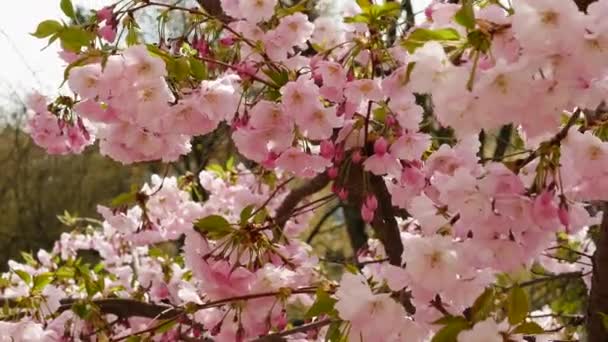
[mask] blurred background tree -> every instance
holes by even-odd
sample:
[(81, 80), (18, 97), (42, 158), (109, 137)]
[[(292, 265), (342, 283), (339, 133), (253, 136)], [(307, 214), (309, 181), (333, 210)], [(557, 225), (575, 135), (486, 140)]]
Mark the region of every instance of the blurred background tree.
[(5, 267), (7, 259), (18, 257), (20, 251), (36, 251), (40, 248), (49, 248), (65, 228), (56, 217), (65, 211), (78, 216), (95, 216), (97, 203), (107, 203), (118, 194), (128, 190), (132, 184), (140, 184), (148, 177), (149, 167), (141, 165), (125, 167), (99, 154), (96, 147), (89, 148), (82, 155), (64, 156), (50, 156), (34, 144), (28, 135), (20, 128), (25, 116), (25, 108), (18, 108), (1, 114), (3, 118), (10, 118), (0, 132), (0, 160), (2, 164), (0, 171), (0, 266)]

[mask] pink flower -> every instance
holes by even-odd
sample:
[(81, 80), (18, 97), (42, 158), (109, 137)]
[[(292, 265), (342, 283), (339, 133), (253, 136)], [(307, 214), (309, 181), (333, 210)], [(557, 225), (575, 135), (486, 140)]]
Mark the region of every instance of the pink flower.
[(239, 9), (241, 14), (246, 16), (247, 20), (254, 22), (266, 21), (271, 18), (274, 12), (274, 8), (277, 4), (277, 0), (239, 0), (238, 3)]
[(388, 148), (388, 144), (385, 139), (381, 137), (382, 138), (377, 139), (374, 145), (374, 149), (375, 153), (371, 156), (367, 158), (363, 164), (365, 170), (370, 172), (376, 175), (386, 175), (384, 174), (396, 175), (400, 174), (401, 165), (395, 157), (388, 153), (386, 153)]
[(415, 133), (408, 131), (391, 145), (391, 154), (398, 159), (407, 160), (417, 160), (421, 158), (423, 153), (431, 146), (431, 138), (429, 135), (422, 133)]
[(111, 25), (106, 25), (101, 28), (97, 32), (100, 37), (107, 41), (111, 43), (115, 41), (117, 33), (117, 31), (115, 27)]
[(281, 87), (282, 101), (285, 112), (292, 117), (297, 118), (296, 113), (311, 113), (321, 106), (319, 99), (319, 87), (314, 82), (314, 81), (302, 76), (295, 81), (288, 82), (282, 89)]
[(366, 79), (361, 79), (350, 82), (346, 86), (345, 91), (345, 95), (349, 102), (358, 103), (365, 100), (368, 101), (381, 101), (384, 97), (378, 80)]
[(333, 129), (341, 126), (343, 122), (343, 117), (338, 117), (336, 114), (336, 107), (323, 107), (319, 106), (313, 109), (309, 112), (305, 111), (300, 112), (300, 114), (295, 116), (295, 120), (298, 126), (309, 139), (315, 140), (328, 139), (333, 135)]
[(327, 140), (323, 140), (320, 145), (320, 155), (325, 158), (331, 160), (335, 155), (336, 150), (334, 145), (331, 141)]
[(286, 171), (292, 172), (297, 176), (305, 178), (312, 178), (317, 174), (323, 172), (331, 163), (322, 157), (308, 154), (295, 147), (291, 147), (282, 153), (276, 162), (277, 167)]
[(113, 17), (113, 8), (108, 6), (101, 9), (96, 12), (97, 19), (101, 22), (102, 21), (106, 21), (106, 22), (112, 19)]
[(405, 316), (405, 311), (403, 307), (392, 299), (389, 294), (373, 294), (364, 277), (360, 275), (356, 275), (346, 272), (343, 276), (336, 294), (338, 301), (335, 306), (341, 318), (350, 322), (352, 327), (349, 331), (350, 340), (362, 339), (363, 341), (384, 340), (389, 340), (389, 337), (396, 333), (401, 323)]

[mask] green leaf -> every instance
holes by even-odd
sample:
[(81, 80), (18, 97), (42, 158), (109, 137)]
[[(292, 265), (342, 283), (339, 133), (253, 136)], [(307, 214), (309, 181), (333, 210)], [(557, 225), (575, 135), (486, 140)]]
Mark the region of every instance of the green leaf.
[(267, 212), (266, 208), (262, 208), (262, 209), (258, 211), (256, 215), (254, 217), (254, 223), (259, 224), (261, 224), (265, 222), (268, 216), (268, 212)]
[(63, 46), (68, 49), (75, 52), (80, 52), (81, 48), (85, 46), (88, 46), (95, 37), (93, 33), (86, 30), (80, 27), (75, 26), (71, 26), (64, 29), (59, 33), (59, 37), (61, 40)]
[(132, 192), (124, 193), (119, 195), (113, 199), (112, 198), (111, 205), (113, 207), (117, 207), (125, 205), (130, 205), (136, 202), (137, 195), (137, 191), (130, 191)]
[(351, 17), (346, 17), (343, 19), (344, 23), (361, 23), (368, 24), (371, 22), (371, 18), (368, 14), (364, 13), (360, 13), (356, 15)]
[(459, 33), (454, 29), (450, 28), (438, 29), (434, 30), (422, 28), (418, 28), (411, 33), (406, 39), (401, 42), (402, 46), (406, 48), (410, 53), (414, 52), (416, 49), (422, 46), (426, 43), (432, 41), (444, 42), (451, 41), (456, 41), (460, 39)]
[(210, 215), (196, 222), (195, 225), (196, 230), (206, 235), (212, 239), (219, 239), (231, 233), (232, 229), (229, 222), (223, 217), (218, 215)]
[(184, 57), (178, 58), (170, 58), (167, 62), (167, 68), (168, 74), (178, 81), (182, 81), (187, 79), (190, 74), (190, 65), (188, 61), (188, 58)]
[(44, 273), (34, 276), (33, 283), (33, 290), (36, 291), (41, 291), (49, 284), (50, 284), (54, 277), (52, 273), (46, 272), (48, 273)]
[(72, 19), (76, 19), (75, 11), (72, 3), (71, 0), (61, 0), (60, 5), (60, 7), (63, 13), (68, 17)]
[(468, 42), (476, 49), (484, 53), (488, 51), (491, 45), (491, 41), (489, 36), (486, 35), (486, 34), (479, 30), (474, 30), (467, 35)]
[(332, 297), (326, 292), (323, 289), (319, 288), (316, 293), (316, 299), (314, 303), (306, 313), (304, 318), (311, 318), (325, 314), (330, 315), (336, 314), (334, 307), (337, 301), (337, 300)]
[(59, 22), (54, 20), (45, 20), (38, 24), (36, 31), (30, 35), (39, 38), (44, 38), (52, 35), (57, 33), (63, 29), (63, 25)]
[(200, 81), (204, 80), (208, 78), (208, 72), (207, 67), (203, 62), (198, 59), (194, 57), (190, 57), (189, 61), (190, 63), (190, 68), (191, 74), (196, 80)]
[(61, 266), (56, 272), (55, 270), (55, 275), (57, 278), (64, 279), (69, 279), (74, 278), (75, 274), (75, 270), (73, 267), (67, 266)]
[(214, 163), (209, 165), (206, 168), (207, 171), (210, 171), (216, 173), (218, 176), (223, 177), (224, 177), (226, 173), (222, 166), (220, 164)]
[(31, 266), (36, 266), (38, 263), (33, 257), (30, 253), (22, 252), (21, 251), (21, 255), (26, 264), (30, 265)]
[(433, 324), (438, 325), (442, 325), (459, 324), (463, 322), (467, 324), (468, 324), (468, 322), (466, 318), (462, 316), (455, 316), (450, 315), (442, 317), (438, 320), (434, 321)]
[(341, 323), (342, 322), (339, 321), (332, 323), (329, 327), (327, 332), (325, 336), (325, 341), (328, 342), (341, 342), (343, 339), (341, 335), (340, 326), (341, 328)]
[(399, 2), (386, 2), (383, 4), (377, 4), (373, 5), (370, 11), (373, 17), (389, 17), (398, 18), (401, 13), (401, 6)]
[(534, 322), (524, 322), (516, 327), (513, 332), (513, 334), (535, 335), (544, 333), (544, 329), (541, 326)]
[(495, 295), (495, 291), (493, 287), (488, 287), (475, 301), (471, 308), (471, 315), (473, 323), (485, 320), (489, 316), (492, 310), (494, 305)]
[(359, 6), (361, 9), (365, 11), (367, 9), (372, 6), (372, 3), (368, 0), (356, 0), (356, 2)]
[(511, 325), (515, 325), (520, 323), (524, 321), (528, 314), (529, 310), (529, 300), (527, 294), (523, 289), (518, 286), (514, 286), (510, 291), (507, 300), (507, 312), (508, 320)]
[(255, 205), (249, 205), (242, 210), (240, 214), (240, 221), (241, 225), (245, 225), (250, 218), (255, 208)]
[(226, 170), (228, 171), (232, 171), (234, 169), (235, 163), (235, 159), (233, 155), (231, 155), (226, 162)]
[(15, 272), (26, 284), (30, 284), (32, 279), (30, 274), (22, 270), (14, 270), (14, 274)]
[(439, 330), (432, 338), (431, 342), (457, 342), (457, 338), (458, 334), (464, 330), (467, 330), (470, 326), (469, 322), (465, 320), (457, 319), (459, 320), (454, 320)]
[(139, 41), (139, 32), (138, 28), (134, 25), (131, 25), (128, 30), (128, 32), (126, 38), (126, 42), (128, 46), (138, 45)]
[(461, 25), (470, 30), (475, 29), (475, 17), (473, 5), (473, 0), (464, 0), (462, 6), (456, 13), (454, 17), (454, 20)]
[(608, 315), (602, 312), (598, 312), (598, 313), (602, 318), (602, 323), (605, 329), (608, 331)]
[(306, 11), (307, 7), (307, 4), (308, 0), (303, 0), (298, 3), (297, 4), (290, 7), (286, 8), (281, 7), (276, 10), (276, 17), (280, 19), (280, 18), (294, 14), (298, 12), (302, 12)]
[(178, 320), (174, 319), (169, 319), (171, 320), (166, 320), (162, 323), (158, 324), (158, 329), (157, 327), (154, 331), (157, 333), (162, 334), (167, 332), (171, 330), (178, 322)]
[(279, 88), (286, 84), (289, 80), (289, 75), (287, 71), (285, 70), (277, 71), (273, 69), (262, 69), (263, 72), (273, 81), (275, 85)]

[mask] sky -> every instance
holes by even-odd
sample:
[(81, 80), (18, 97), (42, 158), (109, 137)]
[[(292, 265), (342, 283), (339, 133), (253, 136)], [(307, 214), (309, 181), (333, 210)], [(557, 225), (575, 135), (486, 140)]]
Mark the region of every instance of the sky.
[[(63, 70), (64, 62), (57, 57), (58, 45), (57, 43), (42, 51), (46, 44), (46, 39), (38, 39), (28, 34), (34, 31), (38, 23), (44, 20), (61, 18), (62, 14), (59, 8), (59, 0), (19, 0), (13, 1), (0, 12), (0, 43), (3, 48), (0, 52), (0, 103), (19, 103), (19, 99), (34, 89), (50, 94), (56, 93), (57, 89), (63, 77)], [(73, 0), (73, 4), (93, 9), (100, 8), (112, 2), (111, 0)], [(430, 0), (413, 0), (415, 10), (419, 10)]]
[[(12, 1), (0, 11), (0, 43), (2, 47), (0, 54), (0, 101), (10, 101), (15, 99), (15, 92), (20, 97), (33, 89), (38, 89), (44, 92), (54, 93), (62, 79), (63, 63), (57, 56), (57, 44), (41, 52), (47, 40), (34, 38), (29, 33), (34, 32), (38, 23), (44, 20), (61, 18), (62, 13), (59, 8), (59, 0), (19, 0)], [(86, 8), (100, 8), (110, 0), (73, 0), (74, 5), (80, 5)]]

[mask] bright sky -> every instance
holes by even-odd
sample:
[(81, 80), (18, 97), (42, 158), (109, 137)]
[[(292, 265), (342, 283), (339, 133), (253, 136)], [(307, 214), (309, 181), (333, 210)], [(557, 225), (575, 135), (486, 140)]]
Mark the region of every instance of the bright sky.
[[(34, 89), (38, 89), (45, 93), (54, 93), (63, 77), (63, 62), (57, 57), (58, 45), (56, 44), (41, 52), (46, 40), (37, 39), (29, 34), (34, 31), (38, 23), (43, 20), (60, 18), (62, 14), (59, 8), (59, 0), (18, 0), (10, 2), (0, 13), (0, 43), (3, 48), (0, 53), (0, 103), (14, 103), (16, 96), (22, 97), (26, 93)], [(111, 0), (73, 0), (74, 4), (89, 8), (96, 9), (112, 2)], [(419, 11), (430, 0), (414, 0), (414, 10)]]
[[(62, 14), (59, 8), (59, 0), (19, 0), (10, 2), (0, 13), (0, 43), (3, 48), (0, 53), (0, 102), (11, 100), (6, 97), (14, 97), (16, 93), (21, 95), (33, 89), (40, 89), (44, 92), (54, 92), (62, 78), (62, 68), (63, 62), (57, 57), (57, 44), (43, 51), (40, 50), (46, 45), (44, 40), (37, 39), (29, 34), (34, 31), (38, 23), (43, 20), (60, 18)], [(81, 5), (86, 8), (100, 8), (110, 0), (73, 0), (75, 5)]]

